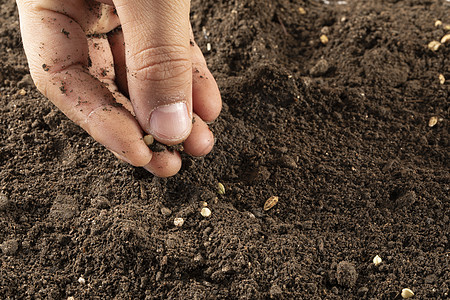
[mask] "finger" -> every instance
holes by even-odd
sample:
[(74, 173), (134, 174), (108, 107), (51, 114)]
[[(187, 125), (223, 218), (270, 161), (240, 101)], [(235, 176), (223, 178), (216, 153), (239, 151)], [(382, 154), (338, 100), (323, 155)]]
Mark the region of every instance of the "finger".
[(176, 151), (170, 152), (166, 150), (162, 152), (154, 152), (152, 160), (144, 167), (146, 170), (159, 177), (169, 177), (175, 175), (180, 170), (182, 163), (180, 154)]
[(192, 124), (192, 74), (191, 55), (189, 47), (189, 0), (113, 0), (121, 21), (125, 44), (125, 54), (128, 73), (127, 78), (130, 98), (132, 102), (137, 119), (144, 130), (151, 134), (160, 142), (171, 145), (179, 143), (186, 139), (190, 132)]
[(198, 115), (194, 114), (193, 119), (193, 124), (191, 133), (189, 137), (185, 140), (183, 144), (184, 150), (187, 154), (194, 156), (203, 156), (209, 153), (212, 149), (214, 145), (214, 137), (208, 126)]
[[(193, 87), (193, 109), (201, 118), (207, 122), (211, 122), (215, 120), (220, 113), (222, 105), (221, 95), (216, 82), (213, 76), (207, 67), (204, 57), (200, 49), (193, 39), (193, 35), (191, 34), (190, 46), (191, 52)], [(127, 73), (126, 73), (124, 40), (122, 31), (118, 30), (113, 33), (109, 36), (109, 40), (113, 54), (116, 77), (116, 82), (119, 88), (123, 93), (128, 94)]]
[[(85, 34), (82, 28), (75, 20), (84, 1), (38, 1), (34, 2), (30, 1), (18, 0), (22, 36), (25, 50), (30, 66), (30, 72), (39, 90), (45, 95), (69, 117), (83, 128), (95, 139), (133, 165), (140, 166), (148, 164), (152, 156), (151, 152), (142, 140), (142, 132), (139, 125), (131, 114), (124, 108), (118, 105), (105, 85), (88, 73), (88, 46)], [(53, 11), (51, 4), (59, 5)], [(39, 32), (39, 38), (36, 38), (36, 32)]]
[(205, 122), (211, 122), (215, 120), (221, 112), (222, 104), (221, 95), (215, 80), (208, 68), (204, 57), (201, 50), (195, 42), (195, 41), (191, 30), (191, 51), (192, 55), (193, 77), (193, 109)]

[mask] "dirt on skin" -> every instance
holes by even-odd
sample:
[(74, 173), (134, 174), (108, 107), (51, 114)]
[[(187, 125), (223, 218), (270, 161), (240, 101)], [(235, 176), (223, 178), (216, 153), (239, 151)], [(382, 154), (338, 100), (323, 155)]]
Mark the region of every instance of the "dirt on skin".
[[(156, 178), (144, 170), (122, 163), (57, 110), (32, 84), (21, 43), (16, 6), (14, 0), (4, 0), (0, 5), (0, 231), (0, 299), (249, 299), (400, 299), (402, 288), (410, 288), (418, 299), (448, 299), (450, 291), (449, 242), (449, 129), (450, 44), (442, 45), (435, 52), (426, 46), (449, 33), (450, 5), (448, 0), (288, 1), (220, 0), (192, 1), (192, 21), (197, 40), (222, 91), (224, 107), (221, 117), (211, 126), (218, 140), (212, 153), (203, 158), (183, 157), (183, 168), (177, 176), (169, 179)], [(279, 196), (279, 202), (267, 211), (262, 208), (270, 196)], [(212, 213), (208, 219), (199, 214), (204, 201)], [(182, 227), (173, 226), (176, 217), (185, 218)], [(378, 254), (383, 262), (376, 267), (371, 261)], [(217, 194), (219, 181), (225, 188), (225, 194)], [(448, 80), (441, 84), (439, 74)], [(437, 124), (428, 126), (431, 117)]]

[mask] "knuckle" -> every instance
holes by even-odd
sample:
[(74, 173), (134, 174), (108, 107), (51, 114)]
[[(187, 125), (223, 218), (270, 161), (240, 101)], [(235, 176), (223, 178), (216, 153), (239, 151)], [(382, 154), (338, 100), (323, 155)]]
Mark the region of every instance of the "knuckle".
[(131, 57), (131, 61), (136, 65), (132, 68), (130, 68), (131, 75), (137, 79), (143, 81), (169, 81), (181, 78), (191, 73), (192, 64), (185, 50), (185, 47), (163, 46), (159, 47), (151, 48), (140, 51)]

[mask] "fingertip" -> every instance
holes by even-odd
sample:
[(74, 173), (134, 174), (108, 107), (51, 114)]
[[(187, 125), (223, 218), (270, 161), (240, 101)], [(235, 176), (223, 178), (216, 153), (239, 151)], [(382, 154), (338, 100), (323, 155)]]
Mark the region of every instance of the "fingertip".
[(112, 106), (102, 106), (89, 114), (88, 118), (81, 125), (93, 138), (102, 144), (113, 153), (116, 157), (133, 165), (139, 167), (147, 165), (152, 160), (152, 153), (148, 147), (144, 142), (142, 136), (142, 131), (133, 116), (124, 108)]
[(194, 115), (194, 120), (191, 133), (190, 135), (183, 144), (185, 152), (193, 156), (203, 156), (209, 153), (212, 149), (214, 145), (214, 138), (213, 134), (206, 123), (197, 115)]
[(145, 169), (156, 176), (166, 178), (164, 177), (169, 177), (173, 176), (177, 174), (181, 168), (182, 163), (180, 154), (176, 151), (170, 152), (166, 150), (162, 152), (154, 152), (153, 157), (149, 163), (143, 167)]
[(198, 65), (198, 66), (194, 68), (193, 75), (193, 110), (206, 122), (211, 122), (215, 120), (219, 115), (221, 111), (222, 107), (222, 101), (220, 92), (217, 84), (213, 76), (206, 66), (202, 65)]

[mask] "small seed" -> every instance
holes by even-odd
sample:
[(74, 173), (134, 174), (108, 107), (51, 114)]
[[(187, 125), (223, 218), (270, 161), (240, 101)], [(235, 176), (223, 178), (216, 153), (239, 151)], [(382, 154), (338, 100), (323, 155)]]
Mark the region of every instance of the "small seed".
[(26, 90), (22, 89), (19, 90), (19, 95), (24, 96), (27, 94)]
[(443, 44), (445, 44), (449, 42), (450, 42), (450, 34), (447, 34), (443, 36), (440, 42)]
[(151, 135), (146, 135), (143, 138), (144, 142), (147, 146), (151, 146), (149, 145), (153, 144), (154, 140), (154, 137)]
[(440, 48), (441, 44), (439, 41), (432, 41), (428, 44), (428, 48), (433, 51), (435, 52), (436, 51)]
[(208, 203), (204, 201), (202, 201), (201, 204), (202, 207), (207, 207), (208, 205)]
[(373, 259), (373, 263), (375, 266), (379, 266), (377, 265), (381, 264), (382, 260), (380, 256), (376, 255)]
[(301, 15), (305, 15), (306, 14), (306, 10), (302, 7), (299, 7), (298, 10)]
[(184, 222), (184, 219), (182, 218), (175, 218), (174, 220), (174, 224), (176, 227), (180, 227), (183, 226)]
[(429, 127), (433, 127), (437, 124), (438, 120), (438, 117), (436, 116), (432, 116), (429, 120), (428, 125)]
[(79, 283), (81, 284), (85, 284), (86, 281), (85, 280), (83, 277), (79, 277), (78, 280)]
[(442, 25), (442, 21), (438, 20), (436, 20), (434, 26), (437, 27), (441, 27)]
[(325, 35), (321, 35), (320, 38), (321, 43), (324, 45), (326, 45), (329, 41), (328, 37)]
[(445, 24), (447, 25), (444, 25), (443, 29), (446, 31), (450, 31), (450, 24)]
[(272, 196), (265, 202), (264, 206), (264, 210), (266, 211), (270, 209), (278, 203), (279, 197), (277, 196)]
[(209, 43), (207, 43), (207, 50), (208, 52), (211, 51), (211, 44)]
[(225, 188), (223, 184), (219, 182), (217, 186), (217, 193), (221, 195), (224, 195), (225, 193)]
[(444, 84), (446, 80), (443, 74), (439, 74), (439, 81), (442, 86)]
[(209, 208), (205, 207), (204, 206), (201, 210), (201, 212), (200, 212), (202, 216), (206, 218), (211, 216), (211, 210)]
[(402, 298), (406, 299), (409, 298), (413, 297), (414, 296), (414, 292), (411, 289), (407, 288), (403, 288), (401, 294)]

